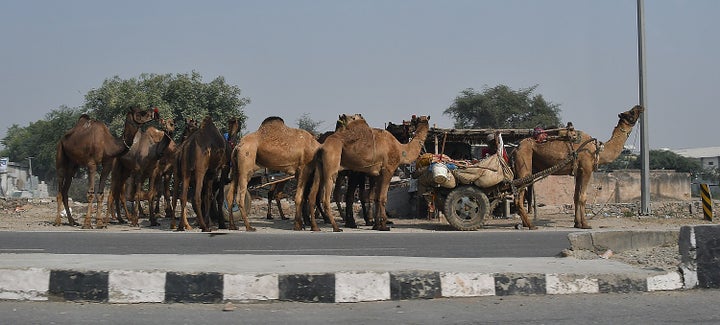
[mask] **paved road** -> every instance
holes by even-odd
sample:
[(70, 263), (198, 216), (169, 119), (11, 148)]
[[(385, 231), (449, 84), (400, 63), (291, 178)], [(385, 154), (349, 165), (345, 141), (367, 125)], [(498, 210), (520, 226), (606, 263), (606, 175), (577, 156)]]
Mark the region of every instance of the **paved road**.
[(372, 256), (441, 257), (472, 258), (505, 257), (556, 257), (560, 251), (569, 247), (567, 232), (527, 232), (514, 232), (448, 232), (426, 233), (324, 233), (296, 232), (280, 234), (239, 233), (115, 233), (93, 232), (0, 232), (0, 253), (98, 254), (240, 254), (263, 255), (317, 255)]
[(515, 296), (371, 302), (356, 304), (316, 304), (289, 302), (234, 304), (232, 311), (223, 311), (225, 304), (113, 304), (50, 302), (0, 302), (0, 323), (6, 324), (249, 324), (477, 324), (720, 324), (720, 314), (714, 304), (720, 299), (720, 290), (693, 290), (688, 291), (593, 295)]

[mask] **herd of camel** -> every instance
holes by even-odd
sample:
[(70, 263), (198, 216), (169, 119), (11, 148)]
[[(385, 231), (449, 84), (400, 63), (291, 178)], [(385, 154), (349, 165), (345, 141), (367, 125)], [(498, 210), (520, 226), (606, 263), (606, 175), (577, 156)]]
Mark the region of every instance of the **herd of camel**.
[[(56, 165), (58, 180), (56, 226), (61, 225), (63, 212), (71, 225), (78, 225), (71, 213), (68, 203), (68, 191), (73, 178), (80, 166), (88, 169), (88, 208), (81, 228), (93, 229), (92, 220), (96, 214), (95, 228), (106, 228), (112, 214), (122, 223), (122, 211), (133, 226), (138, 226), (139, 200), (148, 200), (150, 209), (150, 224), (156, 227), (159, 204), (151, 204), (161, 197), (165, 200), (165, 216), (172, 219), (171, 229), (192, 230), (187, 217), (189, 200), (196, 216), (196, 225), (204, 232), (210, 231), (213, 220), (219, 228), (238, 229), (231, 210), (227, 223), (223, 215), (223, 205), (238, 206), (246, 231), (255, 231), (248, 219), (248, 184), (256, 171), (261, 168), (292, 175), (296, 178), (294, 230), (303, 230), (307, 223), (313, 231), (319, 231), (313, 210), (331, 212), (330, 201), (339, 173), (354, 173), (370, 180), (370, 201), (375, 203), (372, 224), (374, 230), (389, 230), (385, 207), (391, 178), (400, 165), (413, 163), (420, 155), (429, 131), (429, 116), (412, 116), (410, 121), (384, 129), (372, 128), (360, 114), (340, 114), (335, 131), (317, 137), (303, 129), (288, 127), (280, 117), (267, 117), (256, 131), (238, 138), (240, 126), (237, 118), (227, 121), (228, 137), (224, 136), (211, 118), (206, 116), (199, 124), (190, 119), (178, 143), (173, 140), (175, 120), (160, 118), (157, 109), (142, 110), (135, 108), (127, 113), (121, 138), (114, 137), (105, 124), (86, 115), (81, 116), (74, 127), (64, 134), (57, 145)], [(643, 107), (636, 106), (618, 115), (620, 119), (609, 140), (603, 143), (580, 131), (574, 141), (539, 141), (531, 137), (520, 141), (514, 153), (515, 178), (523, 178), (572, 158), (572, 162), (553, 173), (575, 176), (575, 228), (590, 228), (585, 219), (585, 193), (593, 172), (598, 165), (611, 162), (618, 157), (633, 127), (643, 112)], [(523, 189), (519, 189), (515, 202), (524, 227), (535, 229), (523, 205)], [(344, 220), (347, 227), (357, 227), (351, 214)], [(334, 232), (342, 231), (333, 217), (328, 216)], [(110, 180), (110, 193), (105, 198), (104, 189), (109, 176)], [(128, 211), (126, 199), (134, 202), (132, 211)], [(180, 204), (179, 222), (175, 214), (178, 200)], [(152, 125), (143, 129), (143, 125), (156, 120), (158, 127)], [(100, 172), (98, 187), (95, 180), (99, 166)], [(101, 208), (107, 199), (107, 214)], [(142, 190), (147, 180), (148, 191)]]

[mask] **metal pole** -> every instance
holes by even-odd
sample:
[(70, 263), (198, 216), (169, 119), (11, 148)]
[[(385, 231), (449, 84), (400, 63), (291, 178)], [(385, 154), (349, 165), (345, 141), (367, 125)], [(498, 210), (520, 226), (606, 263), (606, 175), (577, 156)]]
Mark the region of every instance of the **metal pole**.
[(32, 159), (35, 158), (31, 156), (26, 158), (29, 160), (29, 177), (30, 189), (31, 191), (34, 190), (32, 174)]
[(644, 5), (643, 0), (637, 0), (637, 14), (638, 46), (639, 76), (639, 103), (644, 109), (640, 121), (641, 139), (640, 137), (641, 150), (640, 154), (641, 162), (641, 206), (640, 215), (651, 215), (650, 204), (649, 154), (648, 117), (648, 109), (646, 99), (646, 93), (645, 76), (646, 70), (645, 66), (644, 17)]

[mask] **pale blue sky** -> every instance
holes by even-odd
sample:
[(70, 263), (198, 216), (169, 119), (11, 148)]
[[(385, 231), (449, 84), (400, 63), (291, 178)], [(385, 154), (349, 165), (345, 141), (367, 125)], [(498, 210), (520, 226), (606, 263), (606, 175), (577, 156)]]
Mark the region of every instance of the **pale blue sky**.
[[(461, 90), (504, 84), (516, 89), (539, 85), (536, 93), (561, 106), (561, 119), (602, 140), (607, 140), (620, 112), (638, 103), (636, 0), (465, 0), (379, 0), (151, 1), (66, 1), (4, 0), (0, 2), (0, 93), (1, 103), (0, 138), (13, 123), (25, 126), (62, 105), (80, 106), (87, 91), (116, 75), (126, 79), (145, 73), (200, 73), (207, 83), (219, 75), (242, 89), (242, 95), (252, 100), (245, 111), (249, 118), (247, 131), (254, 131), (265, 116), (278, 115), (294, 126), (300, 114), (308, 113), (312, 119), (326, 121), (320, 129), (331, 129), (339, 113), (362, 113), (372, 126), (381, 127), (388, 121), (398, 122), (414, 114), (431, 116), (431, 122), (440, 127), (453, 127), (450, 118), (442, 114)], [(649, 142), (652, 149), (720, 146), (717, 134), (720, 111), (715, 105), (720, 79), (719, 57), (720, 1), (712, 0), (645, 0)], [(637, 127), (628, 144), (639, 146)]]

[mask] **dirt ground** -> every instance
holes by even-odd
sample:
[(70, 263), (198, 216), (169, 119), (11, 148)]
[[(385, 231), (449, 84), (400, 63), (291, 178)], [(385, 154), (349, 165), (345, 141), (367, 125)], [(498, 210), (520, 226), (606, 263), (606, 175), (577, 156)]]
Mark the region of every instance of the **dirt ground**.
[[(148, 219), (141, 219), (141, 227), (134, 227), (111, 220), (109, 227), (105, 229), (84, 230), (77, 226), (70, 226), (64, 216), (60, 227), (53, 226), (57, 206), (54, 199), (0, 199), (0, 231), (87, 231), (110, 232), (156, 232), (171, 231), (169, 219), (160, 218), (161, 227), (149, 227)], [(598, 214), (588, 216), (588, 221), (594, 230), (627, 230), (678, 229), (684, 225), (712, 224), (713, 222), (690, 216), (684, 217), (665, 217)], [(610, 258), (641, 267), (646, 268), (675, 269), (679, 260), (677, 245), (669, 247), (657, 247), (634, 251), (614, 252)], [(563, 231), (574, 230), (572, 211), (566, 207), (545, 206), (539, 208), (534, 222), (541, 231)], [(293, 231), (293, 220), (280, 220), (276, 206), (273, 207), (274, 220), (266, 220), (267, 201), (255, 199), (251, 210), (250, 223), (261, 233), (279, 233)], [(417, 218), (394, 218), (391, 232), (423, 232), (456, 231), (441, 216), (437, 219)], [(478, 231), (530, 231), (516, 228), (521, 220), (514, 215), (509, 218), (495, 218), (487, 221), (485, 228)], [(82, 223), (87, 207), (85, 203), (72, 202), (71, 207), (75, 220)], [(365, 226), (360, 216), (356, 214), (359, 228), (355, 229), (342, 228), (343, 222), (337, 217), (338, 225), (346, 232), (372, 232), (371, 227)], [(603, 252), (565, 252), (574, 257), (586, 259), (593, 258), (600, 258), (598, 254)], [(291, 218), (294, 214), (294, 204), (283, 199), (284, 212)], [(319, 220), (318, 224), (323, 232), (333, 231), (331, 226)], [(190, 231), (199, 232), (196, 228)], [(191, 225), (195, 220), (190, 220)]]

